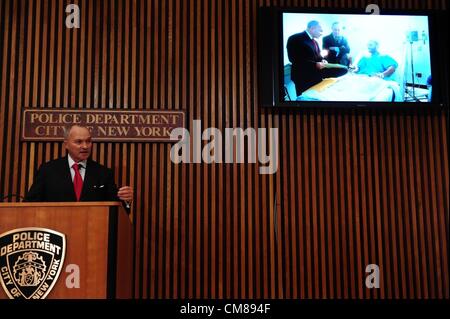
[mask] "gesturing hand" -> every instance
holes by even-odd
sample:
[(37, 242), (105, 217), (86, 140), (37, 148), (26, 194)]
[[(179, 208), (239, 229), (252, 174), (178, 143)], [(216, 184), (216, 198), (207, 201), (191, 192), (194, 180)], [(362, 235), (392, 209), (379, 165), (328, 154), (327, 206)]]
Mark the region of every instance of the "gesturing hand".
[(133, 188), (129, 186), (122, 186), (118, 191), (117, 195), (119, 198), (120, 199), (124, 201), (130, 202), (132, 201), (134, 192), (133, 193)]

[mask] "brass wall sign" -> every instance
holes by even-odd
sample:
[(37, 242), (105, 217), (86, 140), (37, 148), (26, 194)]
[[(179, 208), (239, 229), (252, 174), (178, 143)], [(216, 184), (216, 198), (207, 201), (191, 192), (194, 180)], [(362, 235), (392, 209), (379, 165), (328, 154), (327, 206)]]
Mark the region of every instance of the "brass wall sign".
[(71, 125), (76, 124), (87, 126), (90, 130), (94, 141), (121, 142), (175, 142), (169, 138), (173, 128), (184, 127), (185, 123), (185, 115), (183, 111), (160, 110), (154, 111), (102, 110), (89, 110), (28, 108), (23, 110), (22, 117), (22, 128), (21, 141), (62, 141), (65, 132)]

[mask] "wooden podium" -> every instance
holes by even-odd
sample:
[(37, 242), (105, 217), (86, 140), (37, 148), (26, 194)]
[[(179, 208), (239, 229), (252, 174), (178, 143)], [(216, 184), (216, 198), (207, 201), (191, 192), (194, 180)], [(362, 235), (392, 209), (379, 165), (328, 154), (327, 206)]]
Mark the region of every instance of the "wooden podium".
[[(132, 298), (132, 229), (130, 219), (126, 212), (118, 202), (66, 202), (62, 203), (0, 203), (0, 235), (15, 229), (34, 227), (50, 229), (66, 235), (66, 253), (60, 274), (53, 288), (47, 296), (48, 299), (89, 299)], [(66, 280), (71, 273), (69, 265), (77, 265), (79, 270), (79, 288), (68, 287)], [(0, 284), (0, 299), (9, 298)], [(6, 256), (4, 248), (2, 254)]]

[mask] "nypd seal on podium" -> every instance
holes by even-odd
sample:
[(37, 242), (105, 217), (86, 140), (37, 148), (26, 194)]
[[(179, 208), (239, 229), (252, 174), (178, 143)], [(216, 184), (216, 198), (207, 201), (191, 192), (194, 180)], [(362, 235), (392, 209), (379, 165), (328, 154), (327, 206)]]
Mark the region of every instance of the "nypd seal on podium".
[(49, 294), (56, 282), (63, 266), (66, 249), (66, 240), (65, 235), (54, 230), (43, 228), (30, 227), (11, 230), (0, 235), (0, 279), (2, 286), (9, 298), (14, 299), (44, 299)]

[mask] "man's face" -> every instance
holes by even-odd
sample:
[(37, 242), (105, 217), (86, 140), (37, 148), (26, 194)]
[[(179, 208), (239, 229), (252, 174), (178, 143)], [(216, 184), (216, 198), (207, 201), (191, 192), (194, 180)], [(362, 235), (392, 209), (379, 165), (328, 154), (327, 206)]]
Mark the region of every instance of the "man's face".
[(73, 126), (70, 131), (68, 138), (64, 141), (64, 145), (71, 157), (75, 162), (79, 162), (85, 160), (90, 156), (92, 148), (92, 142), (90, 133), (87, 128), (77, 126)]
[(318, 25), (311, 28), (311, 32), (310, 32), (313, 38), (320, 38), (323, 32), (322, 26), (319, 23)]
[(372, 54), (376, 53), (378, 48), (378, 44), (374, 41), (369, 41), (368, 44), (368, 51)]
[(332, 32), (334, 36), (335, 37), (339, 37), (341, 32), (341, 28), (340, 28), (339, 24), (337, 24), (332, 27)]

